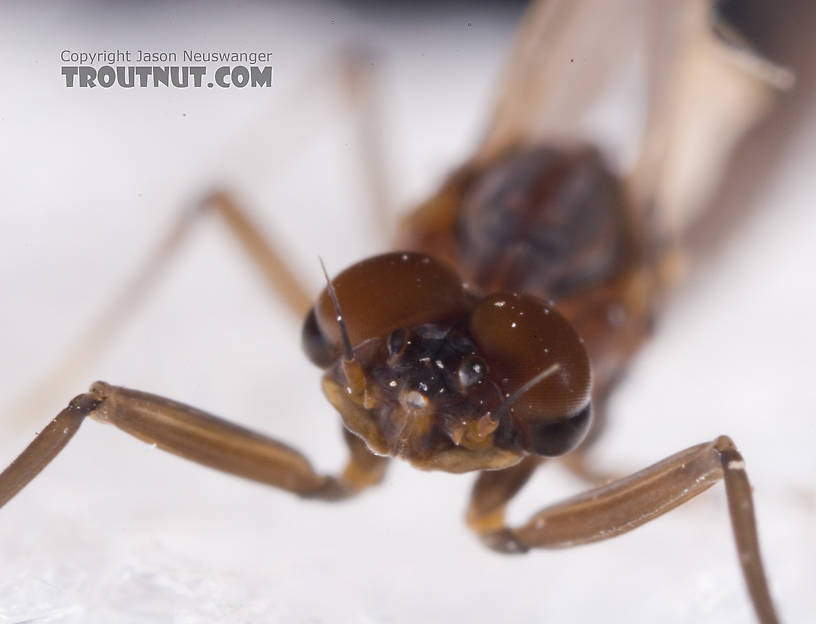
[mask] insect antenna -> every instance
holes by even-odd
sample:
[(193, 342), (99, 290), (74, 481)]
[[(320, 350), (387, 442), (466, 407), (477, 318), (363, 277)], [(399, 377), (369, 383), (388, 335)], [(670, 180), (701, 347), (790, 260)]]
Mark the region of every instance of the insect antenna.
[(347, 385), (346, 389), (349, 394), (355, 396), (361, 396), (365, 389), (365, 376), (359, 363), (356, 359), (354, 355), (353, 349), (335, 289), (326, 269), (324, 262), (321, 257), (318, 257), (327, 285), (327, 291), (329, 296), (332, 301), (336, 316), (336, 320), (340, 331), (343, 353), (343, 360), (342, 367), (347, 380)]
[(561, 368), (560, 363), (555, 363), (534, 376), (505, 399), (494, 412), (485, 414), (480, 420), (477, 428), (482, 435), (486, 435), (491, 432), (497, 427), (502, 416), (527, 392), (532, 388), (545, 379), (558, 372)]
[(352, 347), (345, 322), (333, 284), (330, 279), (323, 260), (319, 256), (319, 260), (327, 285), (327, 290), (333, 304), (335, 310), (337, 322), (340, 330), (343, 349), (343, 353), (345, 361), (350, 361), (354, 360), (354, 356)]

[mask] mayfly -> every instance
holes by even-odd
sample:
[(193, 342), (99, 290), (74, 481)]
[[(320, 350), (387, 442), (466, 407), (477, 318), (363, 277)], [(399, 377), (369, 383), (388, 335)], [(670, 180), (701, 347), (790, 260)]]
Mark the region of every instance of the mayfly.
[[(612, 36), (598, 37), (615, 11), (598, 3), (538, 2), (527, 15), (508, 65), (487, 133), (472, 158), (453, 173), (435, 195), (402, 223), (396, 252), (367, 259), (332, 277), (314, 304), (228, 194), (212, 194), (205, 204), (221, 214), (292, 308), (305, 313), (303, 344), (309, 359), (324, 370), (323, 391), (341, 415), (351, 460), (336, 477), (316, 473), (303, 455), (288, 446), (185, 405), (147, 393), (99, 382), (72, 401), (0, 477), (0, 503), (7, 502), (54, 458), (88, 416), (189, 459), (313, 499), (344, 499), (380, 482), (389, 456), (402, 458), (421, 468), (458, 472), (480, 471), (468, 513), (468, 524), (491, 549), (511, 553), (597, 541), (636, 528), (724, 479), (743, 571), (759, 620), (776, 621), (760, 558), (744, 460), (726, 436), (686, 449), (644, 470), (538, 512), (520, 527), (505, 524), (504, 507), (546, 457), (566, 457), (573, 470), (591, 477), (584, 451), (601, 430), (608, 395), (649, 332), (682, 259), (682, 233), (708, 198), (731, 144), (771, 102), (773, 89), (789, 82), (789, 75), (751, 52), (726, 24), (713, 20), (702, 2), (654, 19), (652, 36), (661, 36), (661, 54), (649, 59), (646, 134), (636, 166), (625, 177), (618, 174), (594, 147), (576, 142), (577, 129), (562, 120), (582, 117), (632, 31), (621, 28)], [(599, 62), (577, 82), (566, 80), (576, 49), (585, 54), (590, 42)], [(700, 81), (706, 86), (706, 105), (734, 106), (690, 127), (686, 116), (701, 107)], [(689, 161), (689, 149), (702, 140), (710, 147)]]

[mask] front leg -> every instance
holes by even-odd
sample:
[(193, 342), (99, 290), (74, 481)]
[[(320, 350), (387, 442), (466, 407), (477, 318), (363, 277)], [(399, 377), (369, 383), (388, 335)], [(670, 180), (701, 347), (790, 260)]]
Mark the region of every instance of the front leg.
[[(474, 525), (485, 543), (499, 552), (518, 553), (534, 548), (561, 548), (594, 542), (622, 534), (658, 517), (703, 492), (720, 480), (724, 480), (732, 526), (744, 578), (759, 621), (765, 624), (777, 623), (778, 619), (771, 598), (760, 554), (751, 490), (745, 470), (744, 460), (729, 437), (721, 436), (712, 442), (693, 446), (632, 475), (543, 509), (521, 527)], [(481, 507), (483, 495), (477, 486), (471, 502), (471, 510)], [(507, 491), (518, 491), (512, 474), (508, 472)]]
[(75, 434), (86, 417), (114, 425), (127, 433), (167, 451), (218, 470), (263, 483), (309, 498), (337, 500), (351, 496), (382, 480), (388, 459), (372, 455), (360, 440), (347, 432), (345, 438), (350, 450), (350, 460), (340, 476), (322, 475), (316, 472), (302, 454), (281, 442), (191, 407), (159, 396), (97, 382), (91, 388), (90, 392), (76, 397), (0, 475), (0, 508), (12, 498), (47, 466)]

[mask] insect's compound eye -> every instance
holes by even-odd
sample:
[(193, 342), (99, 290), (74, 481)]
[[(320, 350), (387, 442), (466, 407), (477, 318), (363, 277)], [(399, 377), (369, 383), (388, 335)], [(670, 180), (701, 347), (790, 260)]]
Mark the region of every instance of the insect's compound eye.
[(534, 296), (522, 293), (497, 293), (484, 298), (474, 309), (469, 320), (469, 329), (480, 354), (490, 366), (491, 377), (499, 386), (504, 397), (508, 398), (543, 371), (551, 371), (548, 375), (524, 392), (510, 405), (496, 435), (497, 443), (509, 447), (520, 447), (531, 452), (544, 455), (557, 455), (568, 451), (581, 441), (590, 424), (591, 375), (588, 355), (580, 338), (567, 320), (553, 306)]
[(313, 363), (322, 368), (326, 368), (333, 364), (339, 356), (339, 352), (336, 346), (329, 341), (322, 333), (318, 325), (314, 308), (311, 308), (304, 321), (301, 334), (301, 344), (303, 349), (307, 356)]
[(465, 357), (458, 367), (457, 374), (460, 385), (464, 389), (474, 385), (483, 379), (487, 371), (487, 366), (484, 360), (480, 357), (471, 355)]
[(403, 353), (408, 342), (409, 333), (403, 329), (396, 329), (390, 333), (387, 339), (386, 344), (389, 359), (395, 358)]
[(572, 416), (554, 422), (538, 421), (531, 419), (519, 423), (515, 434), (526, 450), (536, 454), (551, 457), (559, 456), (567, 453), (574, 449), (584, 439), (591, 425), (592, 411), (591, 404), (587, 403), (585, 407)]
[[(372, 338), (385, 339), (395, 330), (430, 323), (450, 323), (460, 320), (472, 305), (460, 279), (452, 268), (440, 261), (423, 254), (405, 252), (385, 254), (368, 259), (351, 266), (332, 279), (353, 348)], [(316, 302), (316, 320), (321, 332), (334, 344), (339, 345), (341, 341), (336, 310), (325, 288)]]

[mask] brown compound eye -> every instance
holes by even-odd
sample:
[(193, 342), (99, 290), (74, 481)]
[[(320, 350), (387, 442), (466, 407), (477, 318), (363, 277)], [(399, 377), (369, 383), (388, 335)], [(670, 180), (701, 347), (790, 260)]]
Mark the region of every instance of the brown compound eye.
[[(355, 264), (343, 271), (332, 280), (347, 328), (351, 344), (355, 347), (367, 340), (374, 338), (386, 339), (393, 331), (429, 323), (452, 323), (462, 318), (470, 308), (470, 299), (459, 277), (454, 270), (444, 263), (423, 254), (405, 252), (380, 255)], [(320, 333), (333, 345), (340, 345), (340, 333), (335, 308), (325, 288), (315, 304), (315, 322)]]
[(315, 364), (322, 368), (326, 368), (336, 361), (339, 356), (339, 350), (338, 346), (334, 344), (321, 332), (317, 322), (314, 308), (311, 308), (304, 321), (301, 333), (301, 345), (308, 358)]
[(543, 371), (550, 371), (543, 379), (518, 397), (506, 411), (495, 436), (496, 444), (508, 447), (520, 447), (532, 453), (552, 456), (569, 452), (584, 438), (591, 421), (590, 399), (591, 389), (591, 374), (588, 356), (579, 337), (568, 321), (552, 306), (532, 295), (521, 293), (497, 293), (484, 298), (474, 309), (470, 317), (469, 330), (481, 354), (489, 365), (493, 381), (498, 384), (504, 397), (508, 398)]

